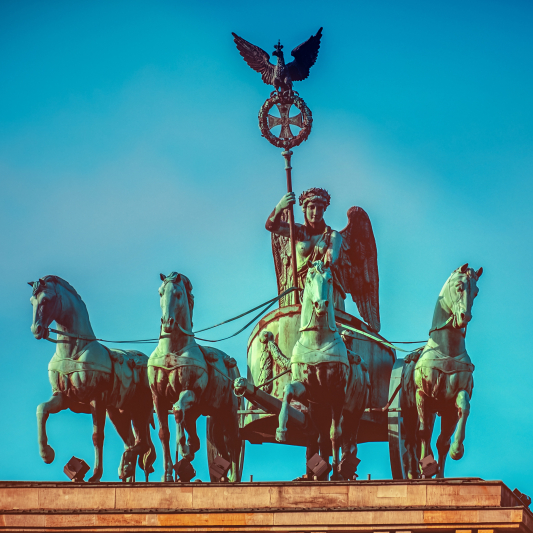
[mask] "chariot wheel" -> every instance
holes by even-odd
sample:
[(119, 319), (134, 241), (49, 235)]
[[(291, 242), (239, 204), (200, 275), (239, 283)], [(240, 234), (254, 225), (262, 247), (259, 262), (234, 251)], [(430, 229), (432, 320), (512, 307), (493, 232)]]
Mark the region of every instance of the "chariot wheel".
[[(405, 442), (405, 433), (402, 415), (400, 408), (400, 401), (402, 390), (400, 389), (390, 406), (391, 411), (388, 412), (388, 436), (390, 460), (392, 475), (393, 479), (407, 479), (407, 472), (404, 463), (404, 458), (406, 453)], [(400, 358), (395, 361), (391, 374), (389, 389), (389, 399), (400, 384), (405, 360)]]

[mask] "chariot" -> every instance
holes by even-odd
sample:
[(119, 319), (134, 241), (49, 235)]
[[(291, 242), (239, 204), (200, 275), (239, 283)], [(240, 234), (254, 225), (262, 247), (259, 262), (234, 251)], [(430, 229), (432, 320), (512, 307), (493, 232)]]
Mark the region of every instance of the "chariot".
[[(301, 305), (288, 305), (270, 312), (257, 323), (250, 335), (247, 348), (247, 377), (245, 386), (241, 387), (240, 392), (246, 399), (244, 409), (240, 410), (240, 432), (243, 439), (255, 444), (276, 441), (275, 436), (285, 386), (290, 382), (290, 374), (287, 370), (287, 361), (299, 336)], [(387, 342), (382, 336), (372, 330), (361, 320), (343, 311), (335, 310), (335, 318), (347, 348), (361, 357), (368, 368), (371, 386), (369, 405), (364, 413), (358, 433), (358, 442), (388, 442), (393, 479), (406, 479), (402, 458), (405, 452), (399, 394), (394, 396), (401, 379), (403, 359), (398, 359), (394, 349), (361, 333), (346, 329), (344, 325), (368, 334), (377, 339)], [(291, 403), (286, 444), (306, 446), (314, 431), (308, 415), (308, 407), (298, 402)], [(394, 395), (393, 401), (384, 412), (383, 408)]]
[[(306, 78), (318, 55), (322, 29), (292, 51), (293, 61), (285, 66), (281, 44), (276, 45), (277, 66), (270, 64), (267, 53), (233, 33), (238, 50), (251, 67), (262, 74), (263, 81), (276, 87), (259, 112), (260, 132), (274, 146), (282, 148), (288, 189), (264, 224), (271, 236), (279, 296), (265, 303), (265, 310), (279, 300), (280, 308), (265, 315), (253, 329), (247, 344), (247, 378), (240, 377), (235, 360), (216, 348), (198, 345), (195, 341), (219, 342), (197, 338), (195, 334), (231, 322), (263, 306), (201, 331), (192, 332), (193, 298), (191, 280), (176, 271), (161, 277), (159, 292), (162, 314), (158, 339), (107, 341), (95, 337), (84, 302), (71, 285), (57, 276), (46, 276), (32, 283), (33, 333), (36, 339), (47, 339), (58, 345), (48, 369), (53, 396), (37, 408), (40, 456), (49, 464), (56, 456), (47, 439), (46, 424), (49, 415), (68, 408), (93, 415), (94, 472), (89, 481), (98, 482), (101, 478), (106, 411), (126, 446), (119, 469), (121, 480), (134, 480), (136, 460), (149, 478), (155, 456), (149, 429), (153, 406), (159, 420), (164, 462), (164, 481), (190, 481), (195, 474), (190, 464), (201, 445), (195, 426), (198, 415), (208, 416), (206, 441), (211, 480), (241, 481), (245, 443), (277, 442), (306, 447), (308, 460), (318, 447), (322, 459), (332, 455), (332, 479), (353, 478), (358, 442), (389, 442), (391, 473), (395, 480), (425, 476), (423, 461), (432, 456), (431, 437), (436, 412), (442, 417), (441, 434), (437, 442), (440, 463), (434, 472), (443, 478), (446, 455), (456, 460), (463, 456), (466, 421), (470, 410), (474, 367), (467, 353), (464, 340), (482, 268), (476, 271), (465, 264), (451, 274), (439, 295), (427, 344), (405, 359), (396, 359), (395, 346), (380, 336), (379, 285), (376, 244), (368, 213), (354, 205), (347, 211), (348, 225), (339, 232), (326, 225), (324, 215), (332, 197), (325, 189), (314, 187), (303, 192), (297, 199), (305, 217), (302, 225), (295, 222), (293, 207), (297, 200), (291, 183), (291, 149), (307, 139), (313, 122), (311, 111), (291, 85)], [(99, 342), (158, 343), (150, 358), (139, 352), (109, 349)], [(175, 465), (170, 453), (168, 420), (169, 410), (174, 416), (177, 428), (177, 452)], [(344, 302), (350, 294), (363, 320), (344, 312)], [(292, 134), (290, 125), (301, 128), (297, 136)], [(294, 105), (300, 112), (294, 117), (289, 113)], [(279, 137), (270, 131), (281, 125)], [(57, 332), (57, 340), (49, 339), (50, 332)], [(268, 114), (276, 106), (280, 116)], [(244, 331), (257, 317), (233, 335)], [(58, 330), (48, 327), (56, 320)], [(213, 473), (218, 465), (222, 474)]]

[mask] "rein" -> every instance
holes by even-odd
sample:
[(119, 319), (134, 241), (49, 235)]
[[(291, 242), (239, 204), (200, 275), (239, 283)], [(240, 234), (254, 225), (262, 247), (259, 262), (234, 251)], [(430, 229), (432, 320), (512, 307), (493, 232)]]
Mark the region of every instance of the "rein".
[[(303, 332), (315, 329), (322, 329), (314, 326), (310, 328), (314, 316), (318, 317), (315, 310), (313, 306), (311, 315), (309, 321), (305, 327), (299, 329), (300, 332)], [(327, 328), (331, 331), (336, 331), (336, 329), (332, 329), (329, 325), (329, 309), (328, 307), (327, 314), (328, 325)]]
[[(291, 287), (276, 297), (235, 317), (210, 327), (199, 330), (195, 332), (185, 330), (179, 323), (177, 325), (181, 332), (188, 336), (204, 342), (220, 342), (234, 337), (242, 332), (259, 318), (265, 312), (269, 309), (278, 301), (283, 297), (291, 292), (299, 289), (295, 287)], [(246, 325), (230, 336), (215, 340), (200, 338), (196, 336), (196, 333), (209, 330), (233, 321), (257, 310), (257, 309), (261, 309), (261, 311), (249, 321)]]
[[(116, 341), (97, 338), (82, 337), (75, 335), (62, 331), (51, 328), (46, 328), (50, 333), (54, 333), (74, 339), (78, 340), (89, 341), (96, 341), (112, 343), (149, 343), (158, 342), (158, 339), (151, 339), (129, 340)], [(52, 339), (46, 336), (46, 340), (57, 344), (63, 342), (63, 341)]]
[[(443, 329), (453, 320), (453, 327), (456, 328), (456, 317), (454, 313), (453, 308), (459, 301), (461, 298), (460, 294), (454, 302), (453, 302), (450, 285), (453, 280), (451, 275), (446, 284), (450, 298), (452, 302), (450, 310), (451, 316), (441, 325), (430, 329), (429, 334), (430, 336), (432, 332)], [(467, 324), (464, 327), (464, 333), (462, 333), (463, 338), (467, 337), (466, 336), (467, 330)]]
[[(239, 315), (217, 324), (194, 332), (185, 330), (182, 326), (178, 324), (179, 328), (184, 334), (204, 342), (219, 342), (234, 337), (239, 334), (258, 319), (262, 314), (272, 307), (272, 305), (291, 292), (299, 289), (295, 287), (291, 287), (278, 296), (251, 309)], [(236, 320), (253, 312), (259, 309), (262, 309), (256, 316), (243, 327), (235, 333), (225, 338), (213, 340), (196, 337), (196, 333), (209, 330)], [(120, 343), (146, 343), (144, 344), (157, 343), (165, 336), (161, 336), (157, 338), (130, 340), (109, 340), (93, 337), (84, 337), (51, 328), (47, 328), (49, 333), (55, 333), (73, 339), (85, 341), (95, 341), (119, 344)], [(360, 334), (398, 351), (407, 353), (411, 353), (411, 351), (400, 348), (394, 344), (381, 339), (364, 331), (352, 327), (343, 323), (339, 322), (342, 327)], [(424, 343), (428, 341), (416, 341), (396, 342), (399, 344)], [(443, 329), (453, 318), (453, 314), (444, 324), (435, 329)], [(46, 337), (45, 339), (53, 343), (61, 343), (66, 341), (57, 340)]]
[[(361, 334), (395, 350), (407, 353), (412, 353), (412, 350), (405, 350), (391, 343), (361, 330), (352, 327), (343, 323), (339, 322), (342, 327), (351, 331)], [(409, 341), (404, 344), (411, 343), (425, 343), (428, 341)]]
[[(283, 297), (291, 292), (299, 289), (295, 287), (291, 287), (278, 296), (251, 309), (237, 316), (215, 325), (195, 332), (188, 332), (178, 325), (182, 332), (199, 340), (206, 342), (219, 342), (233, 337), (239, 334), (254, 322), (275, 303)], [(254, 318), (238, 331), (232, 335), (223, 339), (213, 340), (203, 339), (195, 337), (195, 333), (209, 330), (236, 320), (257, 310), (262, 309)], [(95, 338), (84, 337), (61, 331), (51, 328), (47, 328), (49, 333), (54, 333), (74, 339), (88, 341), (97, 341), (111, 343), (158, 343), (160, 339), (166, 336), (161, 336), (157, 338), (133, 340), (107, 340), (99, 338)], [(57, 344), (65, 341), (50, 339), (47, 335), (46, 340)]]
[(454, 318), (456, 317), (453, 314), (441, 325), (431, 329), (430, 329), (429, 334), (430, 336), (432, 332), (443, 329), (453, 320), (455, 324)]

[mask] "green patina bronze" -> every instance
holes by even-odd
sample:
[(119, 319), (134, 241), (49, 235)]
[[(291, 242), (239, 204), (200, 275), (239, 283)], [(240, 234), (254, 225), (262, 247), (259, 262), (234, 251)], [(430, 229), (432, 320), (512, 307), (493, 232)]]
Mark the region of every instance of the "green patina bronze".
[(185, 276), (174, 272), (167, 276), (160, 274), (162, 284), (159, 289), (160, 301), (162, 312), (161, 333), (158, 345), (150, 357), (148, 363), (148, 375), (160, 428), (159, 434), (163, 449), (164, 463), (163, 481), (172, 481), (174, 467), (170, 451), (169, 440), (168, 411), (172, 409), (177, 427), (177, 441), (176, 464), (179, 458), (178, 453), (191, 463), (200, 447), (200, 441), (196, 429), (196, 420), (201, 415), (208, 416), (207, 429), (208, 457), (211, 462), (218, 454), (231, 463), (229, 481), (241, 481), (243, 446), (239, 437), (238, 412), (240, 401), (232, 392), (232, 382), (240, 376), (235, 360), (216, 348), (197, 345), (191, 330), (194, 300), (191, 281)]
[[(304, 224), (295, 224), (294, 237), (296, 242), (295, 249), (298, 286), (303, 289), (310, 263), (321, 261), (330, 269), (333, 281), (334, 291), (333, 295), (335, 308), (344, 311), (344, 301), (349, 293), (357, 305), (362, 318), (377, 332), (380, 328), (379, 301), (379, 280), (377, 260), (377, 249), (369, 217), (363, 209), (355, 206), (348, 210), (348, 225), (341, 231), (334, 230), (325, 223), (324, 214), (330, 202), (330, 195), (326, 190), (319, 188), (312, 188), (300, 194), (299, 203), (304, 214)], [(266, 227), (272, 234), (272, 248), (277, 278), (279, 295), (292, 285), (290, 231), (288, 219), (290, 208), (296, 201), (295, 193), (291, 192), (283, 196), (267, 220)], [(281, 299), (280, 306), (289, 305), (295, 301), (292, 294)]]
[(30, 284), (34, 290), (30, 300), (33, 306), (33, 321), (31, 329), (36, 339), (48, 338), (49, 332), (48, 328), (52, 321), (56, 321), (59, 332), (56, 341), (56, 350), (48, 366), (48, 373), (53, 395), (48, 401), (41, 404), (37, 407), (38, 438), (40, 455), (47, 464), (54, 460), (55, 452), (48, 442), (46, 431), (46, 423), (49, 415), (68, 409), (78, 413), (91, 413), (93, 418), (93, 441), (95, 449), (95, 461), (93, 474), (88, 481), (99, 482), (103, 473), (103, 449), (106, 412), (126, 446), (119, 468), (119, 477), (124, 480), (134, 480), (136, 458), (147, 476), (153, 471), (152, 465), (155, 460), (155, 450), (150, 438), (149, 425), (153, 420), (151, 396), (147, 375), (147, 356), (138, 351), (109, 349), (96, 340), (85, 304), (77, 292), (68, 282), (57, 276), (46, 276)]
[(465, 341), (467, 326), (471, 319), (473, 302), (478, 293), (477, 282), (483, 271), (482, 267), (476, 272), (466, 264), (453, 272), (444, 285), (437, 300), (429, 340), (424, 347), (406, 358), (402, 376), (401, 408), (406, 432), (405, 440), (406, 452), (404, 457), (405, 469), (409, 478), (419, 478), (419, 460), (433, 454), (431, 447), (431, 437), (436, 412), (441, 416), (441, 433), (437, 441), (439, 471), (436, 477), (444, 477), (445, 462), (448, 452), (454, 461), (463, 457), (466, 424), (470, 410), (470, 399), (472, 395), (474, 367), (466, 350)]
[(331, 271), (319, 260), (308, 267), (302, 299), (300, 326), (300, 336), (293, 349), (291, 360), (292, 381), (286, 386), (279, 418), (279, 427), (276, 432), (276, 440), (281, 443), (286, 441), (289, 404), (294, 400), (309, 406), (309, 414), (319, 434), (320, 455), (328, 463), (331, 449), (333, 471), (331, 479), (342, 479), (340, 472), (340, 449), (342, 445), (343, 457), (357, 449), (357, 432), (361, 417), (367, 405), (369, 397), (369, 386), (368, 373), (361, 363), (361, 359), (353, 354), (349, 357), (348, 351), (336, 325), (334, 306), (334, 283)]

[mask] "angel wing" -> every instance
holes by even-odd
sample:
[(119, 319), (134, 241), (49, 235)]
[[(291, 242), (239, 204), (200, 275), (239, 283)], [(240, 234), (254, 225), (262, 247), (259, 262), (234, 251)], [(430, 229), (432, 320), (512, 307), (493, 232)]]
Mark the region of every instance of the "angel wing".
[(270, 63), (270, 57), (268, 53), (240, 37), (232, 32), (237, 48), (244, 59), (251, 68), (260, 73), (261, 73), (263, 82), (272, 86), (274, 78), (274, 65)]
[[(291, 270), (290, 243), (289, 238), (272, 233), (271, 235), (272, 251), (274, 260), (278, 289), (278, 295), (292, 286)], [(292, 293), (285, 296), (279, 301), (279, 307), (290, 305), (294, 302)], [(281, 217), (281, 222), (288, 222), (288, 210), (283, 210)]]
[(309, 75), (310, 68), (315, 64), (318, 54), (320, 46), (320, 42), (322, 35), (322, 26), (318, 31), (316, 35), (310, 37), (309, 39), (292, 50), (291, 54), (295, 59), (290, 63), (287, 66), (292, 81), (301, 81), (307, 78)]
[(343, 237), (342, 247), (337, 270), (346, 293), (351, 294), (353, 300), (357, 305), (360, 314), (364, 321), (375, 331), (379, 333), (380, 327), (379, 298), (379, 279), (377, 261), (377, 250), (374, 236), (370, 220), (366, 212), (361, 207), (351, 207), (348, 211), (348, 225), (340, 232)]

